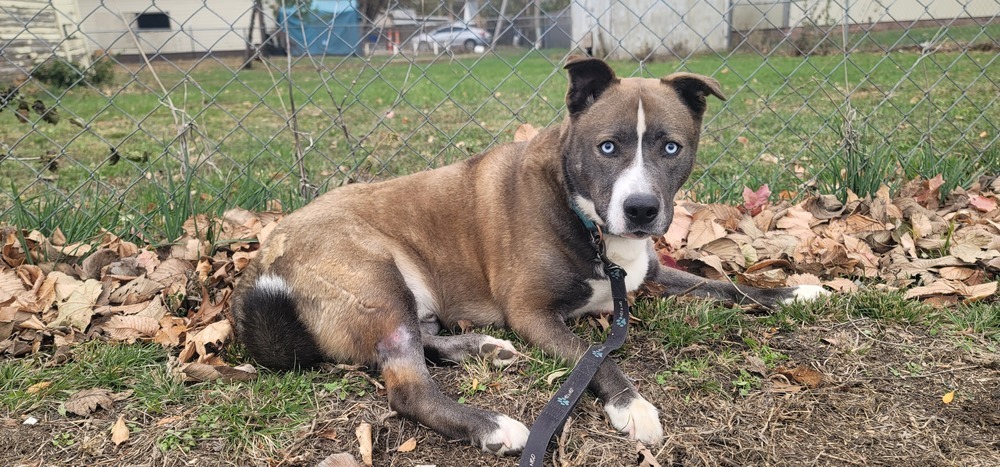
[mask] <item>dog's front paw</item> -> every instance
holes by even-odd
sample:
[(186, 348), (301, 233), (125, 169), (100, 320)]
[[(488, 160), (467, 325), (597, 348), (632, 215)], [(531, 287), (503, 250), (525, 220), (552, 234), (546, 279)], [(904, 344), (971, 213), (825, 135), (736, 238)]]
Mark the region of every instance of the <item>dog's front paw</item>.
[(484, 336), (480, 348), (480, 355), (491, 358), (491, 363), (498, 368), (512, 364), (516, 359), (519, 354), (511, 342), (506, 340), (498, 339), (488, 336)]
[(656, 445), (662, 440), (663, 434), (662, 426), (659, 420), (658, 410), (650, 403), (641, 397), (636, 397), (624, 406), (617, 406), (613, 403), (605, 404), (605, 411), (608, 415), (611, 423), (617, 430), (628, 434), (630, 438), (640, 441), (648, 445)]
[(521, 452), (526, 444), (529, 434), (529, 429), (522, 423), (509, 417), (502, 415), (497, 415), (496, 422), (499, 427), (482, 438), (481, 446), (482, 450), (502, 456)]
[(801, 286), (792, 287), (790, 291), (791, 296), (783, 300), (782, 304), (790, 304), (796, 302), (806, 302), (815, 300), (831, 294), (821, 286), (813, 285), (799, 285)]

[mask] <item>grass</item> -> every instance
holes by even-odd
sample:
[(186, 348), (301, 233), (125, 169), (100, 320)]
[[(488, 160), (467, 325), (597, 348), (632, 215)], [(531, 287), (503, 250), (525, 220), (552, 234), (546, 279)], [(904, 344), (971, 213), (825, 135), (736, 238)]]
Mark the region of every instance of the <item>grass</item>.
[(634, 313), (641, 321), (641, 325), (660, 338), (664, 348), (683, 348), (693, 344), (707, 340), (719, 339), (739, 328), (743, 320), (741, 310), (722, 306), (712, 302), (668, 299), (655, 301), (641, 302), (635, 307)]
[[(226, 446), (243, 451), (273, 450), (276, 445), (288, 442), (300, 427), (314, 418), (317, 408), (316, 398), (331, 394), (341, 400), (351, 397), (363, 397), (370, 388), (362, 377), (347, 375), (330, 379), (318, 372), (263, 373), (252, 382), (236, 384), (206, 383), (187, 385), (174, 381), (167, 367), (167, 350), (157, 345), (145, 344), (125, 345), (91, 341), (74, 347), (69, 362), (56, 366), (41, 359), (0, 360), (0, 413), (6, 415), (64, 413), (61, 404), (71, 394), (83, 389), (100, 388), (116, 391), (133, 390), (133, 395), (121, 403), (131, 422), (162, 420), (182, 412), (186, 415), (184, 424), (172, 425), (157, 435), (156, 445), (162, 450), (178, 449), (185, 450), (208, 440), (219, 440)], [(56, 436), (50, 441), (58, 446), (74, 444), (72, 436)], [(30, 389), (40, 383), (50, 383), (39, 391)]]
[[(180, 233), (177, 219), (190, 212), (217, 213), (236, 204), (252, 209), (275, 197), (291, 208), (302, 205), (293, 136), (288, 120), (290, 109), (286, 78), (291, 78), (308, 180), (323, 191), (351, 180), (372, 180), (443, 165), (512, 139), (513, 129), (523, 121), (541, 127), (559, 121), (566, 82), (559, 65), (566, 51), (527, 52), (503, 50), (483, 56), (410, 62), (403, 58), (299, 60), (288, 75), (281, 61), (240, 71), (235, 63), (209, 59), (198, 63), (123, 65), (114, 84), (101, 89), (82, 87), (63, 90), (28, 81), (20, 90), (26, 98), (38, 98), (90, 123), (84, 131), (71, 125), (18, 124), (10, 112), (0, 113), (0, 140), (8, 150), (0, 171), (0, 209), (28, 227), (46, 229), (73, 221), (73, 216), (91, 216), (106, 229), (169, 241)], [(735, 201), (743, 185), (798, 192), (826, 170), (840, 170), (843, 151), (842, 122), (836, 118), (849, 100), (856, 112), (854, 128), (865, 131), (866, 155), (900, 163), (897, 178), (946, 173), (949, 184), (967, 184), (975, 168), (966, 165), (984, 153), (995, 155), (997, 100), (971, 98), (995, 94), (988, 77), (1000, 72), (994, 52), (891, 53), (859, 51), (847, 58), (837, 54), (800, 57), (736, 53), (698, 55), (682, 62), (611, 63), (620, 76), (662, 76), (681, 69), (718, 77), (730, 100), (710, 103), (699, 163), (689, 185), (701, 200)], [(894, 31), (895, 41), (911, 41), (931, 30)], [(179, 134), (175, 118), (166, 104), (169, 98), (186, 130)], [(948, 30), (956, 36), (966, 37), (974, 32), (963, 26)], [(81, 237), (95, 227), (78, 223)], [(58, 162), (56, 171), (47, 170), (53, 158)], [(1000, 165), (993, 156), (989, 171)]]

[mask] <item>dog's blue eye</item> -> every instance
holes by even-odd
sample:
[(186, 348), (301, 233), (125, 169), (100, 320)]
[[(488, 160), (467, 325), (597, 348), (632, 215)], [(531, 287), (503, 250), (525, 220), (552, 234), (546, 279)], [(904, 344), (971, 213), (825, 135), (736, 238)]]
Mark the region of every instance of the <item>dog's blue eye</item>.
[(613, 154), (615, 150), (615, 144), (610, 141), (606, 141), (600, 144), (600, 148), (601, 152), (607, 155)]
[(674, 142), (669, 142), (665, 144), (665, 151), (667, 155), (676, 155), (680, 150), (680, 145)]

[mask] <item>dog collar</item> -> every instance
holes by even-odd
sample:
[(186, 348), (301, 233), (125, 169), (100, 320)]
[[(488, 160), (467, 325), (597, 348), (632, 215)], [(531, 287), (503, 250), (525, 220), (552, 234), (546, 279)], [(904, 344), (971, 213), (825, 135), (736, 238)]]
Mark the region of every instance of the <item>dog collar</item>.
[(570, 207), (587, 229), (593, 233), (595, 230), (599, 231), (599, 227), (594, 220), (590, 219), (587, 215), (585, 215), (579, 207), (576, 202), (571, 199), (570, 198), (569, 203)]
[(595, 262), (599, 262), (603, 264), (604, 270), (608, 277), (613, 278), (620, 275), (624, 279), (625, 272), (621, 267), (611, 261), (606, 255), (606, 244), (603, 237), (603, 232), (600, 226), (586, 215), (571, 198), (569, 204), (572, 210), (590, 234), (591, 243), (597, 254), (595, 258)]

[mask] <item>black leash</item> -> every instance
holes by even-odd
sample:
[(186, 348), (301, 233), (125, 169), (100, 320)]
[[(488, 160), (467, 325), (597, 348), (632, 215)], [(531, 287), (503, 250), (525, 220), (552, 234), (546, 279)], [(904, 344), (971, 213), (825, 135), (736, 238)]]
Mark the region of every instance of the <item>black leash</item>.
[(547, 403), (531, 428), (529, 436), (519, 462), (519, 467), (533, 467), (542, 465), (549, 444), (554, 435), (563, 425), (602, 363), (610, 353), (620, 348), (626, 339), (629, 317), (624, 269), (609, 260), (605, 253), (605, 245), (600, 228), (588, 218), (571, 202), (573, 209), (583, 222), (591, 234), (591, 241), (597, 252), (597, 257), (603, 264), (603, 270), (610, 280), (614, 309), (610, 332), (604, 344), (592, 344), (578, 362), (568, 378), (560, 387), (555, 396)]

